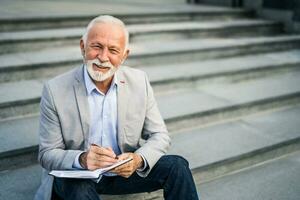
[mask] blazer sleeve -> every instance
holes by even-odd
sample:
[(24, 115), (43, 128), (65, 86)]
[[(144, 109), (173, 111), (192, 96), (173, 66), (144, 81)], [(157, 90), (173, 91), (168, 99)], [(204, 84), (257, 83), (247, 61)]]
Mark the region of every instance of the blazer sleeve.
[(65, 146), (62, 134), (60, 121), (57, 112), (54, 100), (48, 82), (44, 86), (41, 99), (40, 108), (39, 134), (39, 148), (38, 159), (43, 168), (50, 170), (56, 170), (71, 169), (76, 156), (83, 151), (77, 150), (65, 150)]
[(146, 138), (146, 142), (135, 152), (142, 154), (147, 162), (148, 166), (146, 170), (142, 172), (138, 172), (139, 176), (145, 177), (149, 174), (151, 170), (161, 156), (165, 155), (170, 146), (171, 141), (170, 140), (166, 126), (158, 108), (157, 103), (154, 96), (153, 90), (149, 82), (147, 75), (145, 73), (146, 93), (147, 97), (147, 101), (146, 114), (142, 134), (142, 138)]

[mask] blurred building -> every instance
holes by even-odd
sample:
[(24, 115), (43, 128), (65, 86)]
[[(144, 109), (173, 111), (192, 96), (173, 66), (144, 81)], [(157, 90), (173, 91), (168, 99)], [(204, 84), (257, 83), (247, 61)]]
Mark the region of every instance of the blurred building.
[(255, 10), (258, 16), (261, 17), (272, 20), (280, 21), (285, 24), (285, 30), (295, 32), (300, 32), (300, 0), (188, 0), (189, 3), (199, 4), (203, 4), (216, 5), (221, 6), (236, 7)]

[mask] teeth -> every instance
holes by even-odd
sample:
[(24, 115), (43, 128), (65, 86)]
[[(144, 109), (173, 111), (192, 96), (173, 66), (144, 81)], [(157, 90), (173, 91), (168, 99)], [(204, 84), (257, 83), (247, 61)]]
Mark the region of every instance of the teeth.
[(92, 64), (96, 66), (98, 68), (103, 69), (112, 68), (110, 66), (105, 63), (102, 65), (101, 63), (97, 63), (93, 62)]
[(98, 65), (94, 63), (98, 68), (102, 68), (102, 66), (100, 65)]
[(96, 64), (95, 65), (99, 68), (103, 68), (101, 69), (108, 68), (110, 67), (101, 66), (100, 64), (100, 66)]

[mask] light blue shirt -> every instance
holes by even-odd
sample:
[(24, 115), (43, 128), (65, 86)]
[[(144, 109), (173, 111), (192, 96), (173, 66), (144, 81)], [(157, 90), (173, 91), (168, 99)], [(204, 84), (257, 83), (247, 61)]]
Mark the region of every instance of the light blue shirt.
[[(90, 112), (90, 120), (91, 120), (88, 139), (88, 144), (96, 144), (100, 146), (107, 147), (111, 147), (116, 155), (122, 154), (118, 145), (118, 139), (117, 135), (118, 131), (117, 104), (117, 89), (118, 83), (116, 74), (115, 74), (109, 89), (106, 94), (105, 94), (99, 90), (89, 76), (85, 65), (84, 70), (84, 78), (88, 99), (89, 108)], [(76, 168), (82, 169), (82, 168), (79, 162), (79, 155), (77, 155), (73, 164), (73, 167)], [(138, 169), (138, 171), (143, 171), (147, 167), (147, 163), (143, 155), (141, 155), (144, 162), (144, 166), (142, 169)]]
[(90, 112), (90, 117), (91, 123), (88, 140), (88, 144), (96, 144), (103, 147), (111, 147), (116, 155), (119, 155), (121, 152), (118, 145), (117, 134), (117, 124), (118, 126), (117, 119), (117, 78), (118, 77), (114, 76), (110, 87), (106, 94), (100, 91), (95, 85), (89, 76), (86, 69), (84, 72), (84, 77), (88, 96), (88, 100)]
[[(113, 79), (110, 87), (106, 94), (100, 91), (95, 85), (89, 76), (85, 65), (84, 70), (84, 79), (87, 93), (90, 115), (90, 120), (91, 120), (88, 139), (88, 144), (96, 144), (100, 146), (107, 147), (111, 147), (116, 155), (122, 154), (118, 145), (117, 132), (117, 90), (117, 79), (116, 74)], [(74, 160), (73, 167), (82, 169), (82, 168), (79, 162), (80, 153)]]

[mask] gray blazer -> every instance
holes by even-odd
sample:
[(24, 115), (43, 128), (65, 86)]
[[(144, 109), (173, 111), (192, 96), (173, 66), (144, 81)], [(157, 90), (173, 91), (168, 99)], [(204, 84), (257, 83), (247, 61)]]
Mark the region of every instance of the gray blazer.
[[(85, 142), (88, 136), (90, 123), (90, 116), (83, 72), (84, 67), (80, 67), (57, 77), (45, 83), (40, 104), (39, 150), (38, 159), (43, 168), (42, 178), (40, 187), (35, 195), (35, 199), (42, 200), (40, 199), (50, 200), (52, 191), (53, 177), (48, 175), (49, 170), (59, 170), (72, 169), (72, 165), (77, 154), (81, 152), (85, 149)], [(118, 110), (118, 144), (122, 152), (139, 152), (144, 156), (149, 166), (149, 169), (139, 175), (147, 176), (160, 157), (165, 154), (170, 145), (170, 138), (163, 120), (158, 109), (149, 81), (145, 73), (139, 70), (131, 68), (122, 65), (117, 72), (118, 82), (117, 92)]]

